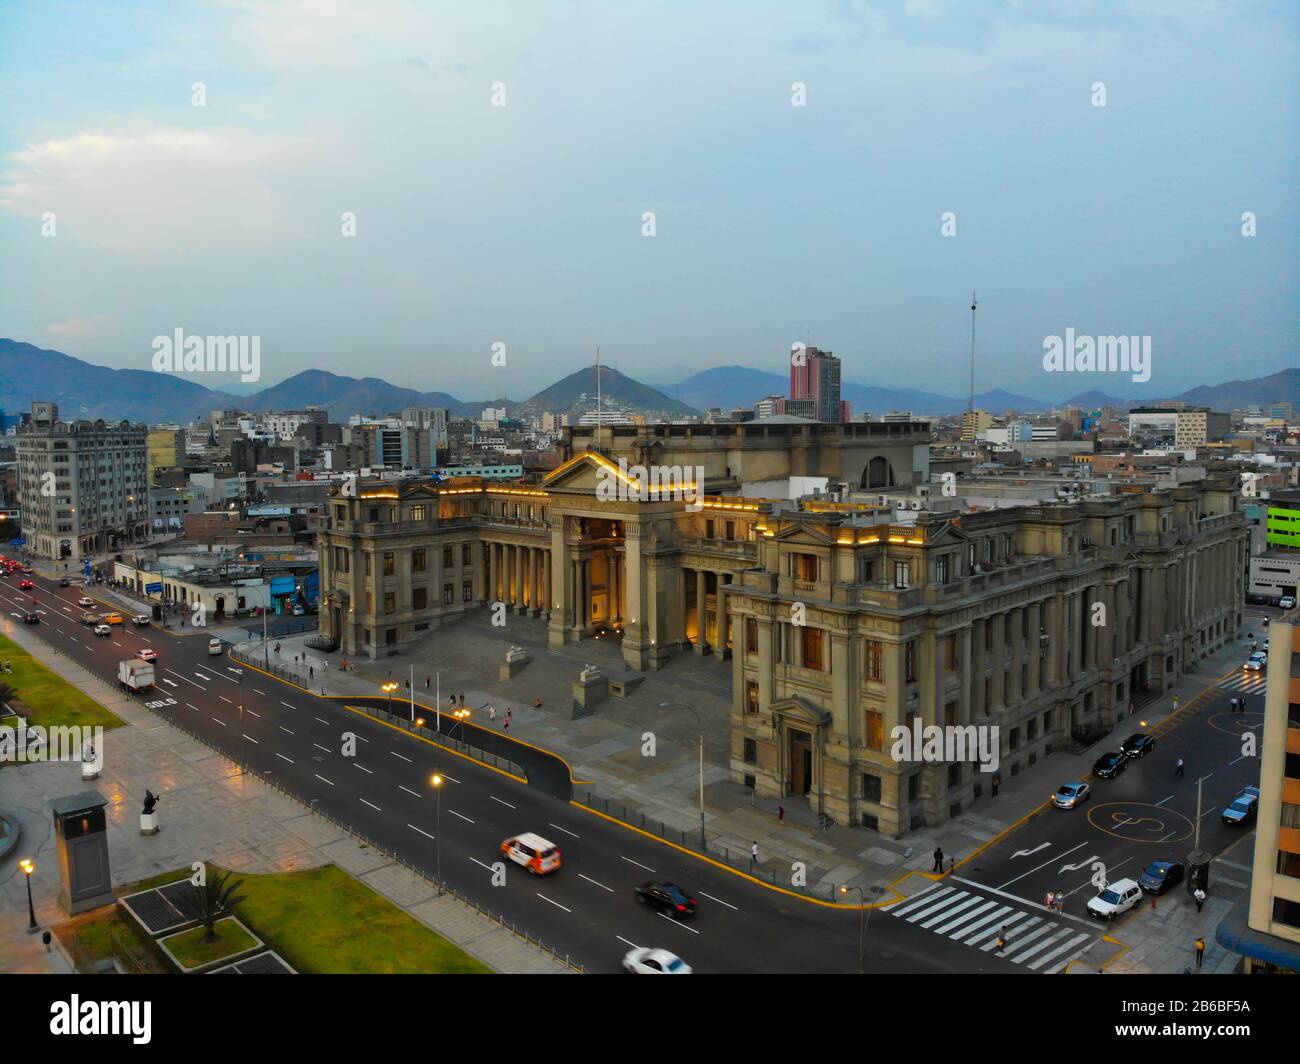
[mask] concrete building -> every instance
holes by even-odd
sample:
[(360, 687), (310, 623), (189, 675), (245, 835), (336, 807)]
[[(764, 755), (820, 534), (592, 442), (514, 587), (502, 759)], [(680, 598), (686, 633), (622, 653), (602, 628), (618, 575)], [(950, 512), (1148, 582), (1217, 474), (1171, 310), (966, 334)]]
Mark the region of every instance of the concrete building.
[(813, 347), (807, 347), (791, 356), (789, 401), (782, 412), (808, 417), (814, 420), (830, 423), (851, 422), (851, 404), (841, 399), (841, 361), (832, 354)]
[(160, 469), (169, 469), (182, 465), (186, 453), (185, 432), (176, 426), (167, 426), (149, 430), (146, 441), (147, 461), (147, 483), (152, 486), (155, 482), (155, 472)]
[(1260, 776), (1254, 855), (1249, 899), (1244, 915), (1239, 904), (1216, 928), (1216, 941), (1242, 956), (1245, 973), (1300, 973), (1300, 627), (1275, 622), (1271, 629), (1264, 720), (1259, 742)]
[(1225, 412), (1215, 412), (1203, 407), (1188, 407), (1176, 413), (1174, 447), (1187, 448), (1203, 446), (1211, 442), (1223, 440), (1231, 433), (1230, 415)]
[(18, 430), (16, 440), (23, 528), (30, 549), (43, 558), (77, 560), (84, 556), (120, 548), (148, 535), (147, 426), (122, 421), (111, 425), (101, 420), (66, 422), (59, 420), (57, 404), (37, 401), (27, 424)]

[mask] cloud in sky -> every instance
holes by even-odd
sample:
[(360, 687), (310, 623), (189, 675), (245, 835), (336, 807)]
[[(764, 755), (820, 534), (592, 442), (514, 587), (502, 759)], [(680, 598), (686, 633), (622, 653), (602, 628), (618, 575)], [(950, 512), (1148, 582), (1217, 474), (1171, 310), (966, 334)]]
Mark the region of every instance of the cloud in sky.
[[(1295, 19), (1268, 5), (1134, 3), (974, 4), (926, 0), (788, 6), (764, 3), (426, 5), (388, 0), (234, 0), (210, 4), (0, 10), (0, 93), (25, 102), (0, 143), (0, 311), (11, 335), (29, 339), (92, 308), (106, 312), (99, 333), (58, 333), (70, 353), (111, 365), (138, 365), (150, 337), (170, 329), (262, 335), (268, 382), (314, 366), (468, 396), (524, 396), (588, 362), (597, 345), (626, 373), (651, 380), (732, 362), (775, 369), (794, 340), (810, 340), (842, 355), (848, 378), (892, 385), (948, 379), (964, 358), (970, 289), (981, 291), (980, 388), (989, 383), (1051, 397), (1084, 389), (1041, 372), (1042, 338), (1059, 333), (1152, 335), (1154, 392), (1270, 372), (1294, 362), (1297, 330)], [(493, 370), (488, 358), (494, 341), (508, 344), (508, 370)], [(1257, 213), (1259, 237), (1241, 238), (1239, 216)], [(40, 237), (43, 212), (58, 214), (58, 239)], [(192, 82), (207, 84), (208, 107), (190, 107)], [(641, 237), (642, 212), (657, 212), (657, 236)], [(1093, 82), (1107, 83), (1107, 107), (1090, 105)], [(956, 237), (939, 235), (944, 211), (956, 213)], [(792, 83), (806, 85), (808, 106), (791, 107)], [(342, 213), (356, 213), (357, 236), (341, 235)], [(493, 83), (505, 83), (508, 106), (491, 106)]]
[(79, 315), (70, 317), (60, 322), (53, 323), (48, 326), (48, 333), (60, 339), (89, 340), (102, 335), (106, 326), (112, 319), (107, 315)]

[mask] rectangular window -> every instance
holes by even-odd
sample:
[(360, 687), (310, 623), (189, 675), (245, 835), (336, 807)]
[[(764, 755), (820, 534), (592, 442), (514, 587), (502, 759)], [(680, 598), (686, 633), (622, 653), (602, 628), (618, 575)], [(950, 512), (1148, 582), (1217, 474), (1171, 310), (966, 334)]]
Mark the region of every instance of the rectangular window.
[(743, 759), (745, 764), (752, 764), (756, 763), (756, 740), (752, 738), (745, 738), (743, 746)]
[(462, 565), (467, 566), (471, 565), (472, 559), (472, 546), (469, 542), (462, 545)]
[(802, 553), (796, 553), (791, 556), (792, 575), (794, 579), (806, 582), (815, 582), (817, 578), (817, 555)]
[(953, 671), (957, 670), (959, 666), (958, 653), (958, 636), (954, 633), (947, 636), (945, 642), (945, 668), (949, 671)]
[(473, 585), (471, 581), (467, 581), (462, 583), (462, 599), (465, 603), (471, 601), (473, 597)]
[(873, 582), (875, 578), (874, 573), (874, 560), (868, 559), (862, 559), (859, 563), (859, 581), (865, 584), (869, 584)]
[(745, 635), (746, 653), (755, 655), (758, 651), (758, 626), (755, 618), (745, 618)]
[(395, 553), (390, 551), (383, 553), (383, 576), (389, 576), (394, 575), (395, 569)]
[(800, 627), (802, 639), (802, 663), (804, 667), (820, 671), (824, 668), (823, 659), (823, 633), (821, 629), (807, 626)]
[(346, 548), (339, 546), (334, 546), (334, 560), (335, 568), (338, 573), (350, 573), (350, 553)]
[(385, 614), (392, 614), (396, 612), (395, 603), (395, 592), (386, 592), (384, 596), (384, 610)]
[(453, 558), (453, 549), (449, 544), (443, 548), (443, 565), (444, 569), (448, 569), (452, 567), (454, 563)]
[(905, 561), (896, 561), (894, 564), (894, 587), (897, 589), (905, 589), (909, 587), (909, 563)]
[(867, 679), (873, 681), (879, 681), (883, 680), (882, 659), (882, 644), (876, 640), (866, 640), (865, 666)]
[(368, 553), (363, 554), (364, 574), (368, 578), (371, 574), (371, 555)]
[(759, 686), (757, 682), (753, 681), (746, 681), (745, 690), (745, 710), (747, 714), (758, 714), (760, 711), (760, 701)]
[(715, 538), (715, 521), (712, 519), (706, 519), (706, 538), (711, 539)]
[(412, 551), (412, 572), (425, 572), (427, 564), (427, 551), (423, 548), (417, 548)]
[[(866, 711), (864, 715), (864, 743), (867, 748), (878, 751), (883, 749), (884, 735), (884, 719), (883, 714), (877, 711)], [(877, 798), (879, 793), (877, 779)]]
[(939, 584), (943, 585), (949, 582), (949, 560), (947, 555), (937, 558), (936, 573), (936, 579)]
[(914, 682), (916, 679), (916, 662), (915, 641), (908, 641), (905, 645), (905, 682)]
[(427, 589), (424, 587), (418, 587), (413, 589), (412, 594), (412, 608), (415, 610), (422, 610), (427, 608)]
[(443, 585), (443, 605), (451, 605), (453, 602), (454, 589), (452, 584), (448, 583)]
[(421, 504), (412, 506), (411, 511), (411, 520), (417, 522), (424, 522), (427, 518), (427, 507)]
[(726, 540), (731, 541), (735, 539), (735, 526), (734, 521), (729, 520), (725, 522), (725, 536)]

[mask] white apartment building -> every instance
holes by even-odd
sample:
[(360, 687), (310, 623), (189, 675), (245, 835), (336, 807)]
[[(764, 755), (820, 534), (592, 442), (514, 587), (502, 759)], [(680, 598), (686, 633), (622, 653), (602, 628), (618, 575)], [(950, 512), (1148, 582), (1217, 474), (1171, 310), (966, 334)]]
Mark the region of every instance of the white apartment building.
[(76, 560), (84, 556), (120, 549), (148, 535), (148, 505), (147, 426), (123, 421), (111, 425), (101, 420), (60, 422), (56, 403), (34, 402), (30, 422), (16, 433), (20, 506), (27, 546), (42, 558)]

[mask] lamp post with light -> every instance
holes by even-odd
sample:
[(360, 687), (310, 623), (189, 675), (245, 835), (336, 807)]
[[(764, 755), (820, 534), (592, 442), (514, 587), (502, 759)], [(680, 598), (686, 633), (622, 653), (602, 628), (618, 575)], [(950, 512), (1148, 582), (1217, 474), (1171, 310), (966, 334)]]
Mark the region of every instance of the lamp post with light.
[(444, 893), (443, 882), (441, 877), (440, 852), (441, 830), (440, 828), (441, 792), (443, 778), (440, 774), (434, 773), (430, 781), (436, 795), (436, 805), (437, 809), (436, 816), (435, 841), (436, 861), (436, 876), (438, 884), (438, 893), (441, 897)]
[(859, 916), (858, 974), (864, 974), (864, 956), (865, 924), (867, 909), (865, 901), (865, 894), (862, 888), (858, 886), (845, 886), (840, 887), (841, 894), (847, 894), (851, 891), (858, 891), (860, 902)]
[(27, 893), (29, 905), (29, 924), (27, 930), (28, 934), (39, 932), (39, 927), (35, 917), (31, 883), (31, 878), (35, 870), (34, 862), (30, 859), (25, 858), (20, 861), (20, 867), (25, 875), (27, 887)]
[(704, 794), (704, 738), (702, 721), (697, 711), (691, 706), (678, 702), (660, 702), (660, 708), (669, 708), (674, 706), (688, 710), (695, 718), (699, 731), (698, 755), (699, 771), (699, 787), (700, 843), (701, 850), (706, 850)]
[(381, 690), (385, 692), (388, 696), (387, 711), (390, 717), (392, 713), (392, 698), (393, 692), (397, 690), (398, 684), (390, 679), (381, 685)]

